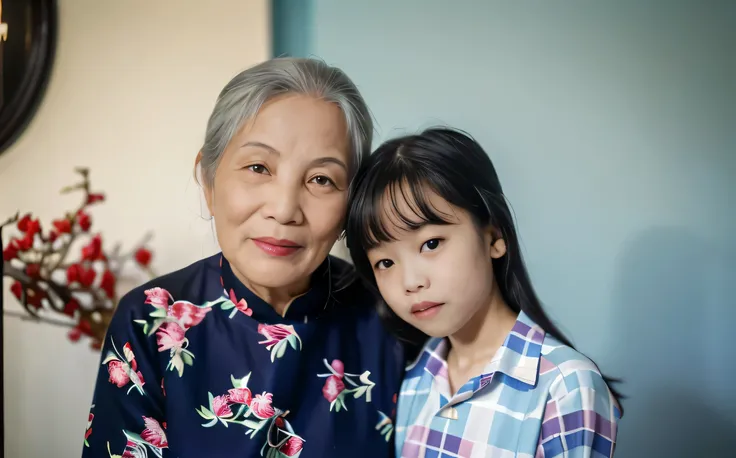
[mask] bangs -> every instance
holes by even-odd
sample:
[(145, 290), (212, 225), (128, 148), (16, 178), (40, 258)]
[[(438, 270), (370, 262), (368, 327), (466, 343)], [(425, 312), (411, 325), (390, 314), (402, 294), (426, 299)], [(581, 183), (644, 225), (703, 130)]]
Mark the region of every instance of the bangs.
[(355, 189), (348, 224), (348, 232), (354, 235), (357, 242), (366, 250), (374, 248), (381, 243), (395, 241), (401, 233), (415, 231), (428, 224), (439, 225), (451, 224), (454, 220), (453, 215), (439, 209), (432, 203), (432, 194), (442, 196), (431, 178), (438, 178), (426, 176), (414, 165), (397, 158), (381, 170), (378, 166), (364, 176)]

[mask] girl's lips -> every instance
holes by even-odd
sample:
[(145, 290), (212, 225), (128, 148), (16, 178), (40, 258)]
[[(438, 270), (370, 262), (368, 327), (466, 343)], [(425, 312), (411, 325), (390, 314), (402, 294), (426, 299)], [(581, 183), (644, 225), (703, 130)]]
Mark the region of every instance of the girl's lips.
[(445, 303), (432, 302), (428, 301), (424, 301), (419, 303), (414, 304), (411, 308), (411, 312), (414, 317), (421, 318), (429, 318), (435, 315), (440, 311), (441, 307)]

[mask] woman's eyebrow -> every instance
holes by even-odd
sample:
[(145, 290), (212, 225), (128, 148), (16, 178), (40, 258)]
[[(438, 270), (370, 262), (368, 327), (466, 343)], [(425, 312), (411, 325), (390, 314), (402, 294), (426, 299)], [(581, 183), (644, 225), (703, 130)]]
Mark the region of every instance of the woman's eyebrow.
[(343, 168), (347, 172), (348, 169), (346, 164), (341, 160), (335, 157), (327, 156), (319, 158), (312, 161), (311, 164), (313, 166), (318, 166), (328, 164), (335, 164)]
[(241, 148), (252, 147), (259, 148), (267, 150), (270, 154), (280, 155), (280, 152), (271, 146), (261, 142), (253, 141), (249, 141), (242, 145)]

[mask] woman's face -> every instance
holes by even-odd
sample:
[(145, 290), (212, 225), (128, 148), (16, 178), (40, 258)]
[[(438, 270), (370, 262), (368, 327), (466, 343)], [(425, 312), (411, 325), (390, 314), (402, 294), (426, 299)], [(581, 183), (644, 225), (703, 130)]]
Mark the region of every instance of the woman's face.
[(310, 276), (325, 259), (341, 231), (346, 210), (349, 181), (349, 141), (345, 119), (339, 107), (332, 103), (302, 95), (288, 95), (269, 101), (234, 137), (226, 148), (216, 171), (213, 185), (205, 190), (208, 207), (214, 218), (219, 245), (239, 279), (251, 288), (288, 289), (290, 293), (299, 294), (307, 288)]

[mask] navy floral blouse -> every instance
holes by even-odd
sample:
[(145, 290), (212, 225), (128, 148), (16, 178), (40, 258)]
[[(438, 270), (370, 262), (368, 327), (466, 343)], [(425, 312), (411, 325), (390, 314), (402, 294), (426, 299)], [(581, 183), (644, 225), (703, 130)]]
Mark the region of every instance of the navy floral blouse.
[(315, 272), (309, 292), (293, 301), (283, 318), (236, 279), (227, 261), (219, 254), (137, 288), (122, 298), (106, 336), (83, 449), (83, 457), (174, 457), (178, 458), (255, 457), (392, 457), (395, 404), (405, 362), (401, 345), (384, 330), (371, 304), (372, 295), (356, 281), (341, 285), (352, 266), (332, 256)]

